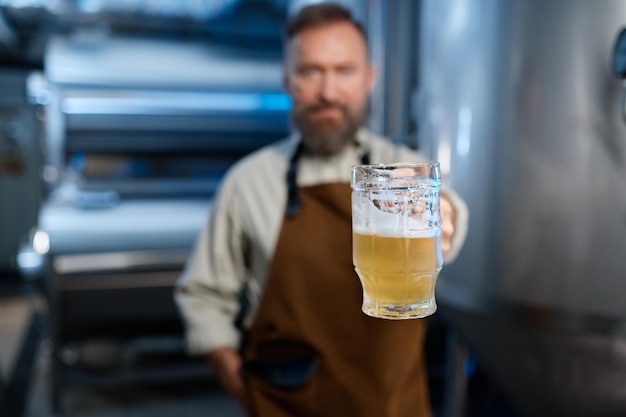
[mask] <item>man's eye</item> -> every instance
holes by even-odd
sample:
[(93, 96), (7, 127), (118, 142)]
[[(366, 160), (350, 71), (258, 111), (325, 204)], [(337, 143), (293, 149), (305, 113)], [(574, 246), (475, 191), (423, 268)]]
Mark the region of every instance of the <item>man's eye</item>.
[(319, 72), (319, 70), (315, 68), (303, 68), (298, 72), (303, 76), (308, 77), (317, 75)]
[(342, 75), (349, 75), (355, 72), (353, 67), (341, 67), (338, 69), (338, 73)]

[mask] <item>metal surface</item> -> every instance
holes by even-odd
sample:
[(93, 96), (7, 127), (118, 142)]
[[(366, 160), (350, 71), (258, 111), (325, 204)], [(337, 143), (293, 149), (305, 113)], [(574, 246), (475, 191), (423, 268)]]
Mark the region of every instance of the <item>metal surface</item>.
[[(231, 164), (246, 154), (287, 134), (290, 100), (281, 88), (280, 61), (258, 55), (245, 55), (223, 45), (141, 38), (96, 36), (84, 38), (76, 34), (64, 37), (56, 36), (48, 45), (43, 73), (31, 75), (27, 84), (29, 101), (46, 106), (45, 162), (43, 178), (48, 188), (37, 227), (49, 237), (49, 248), (42, 252), (73, 261), (51, 266), (66, 265), (57, 274), (73, 271), (85, 263), (74, 256), (107, 257), (108, 269), (114, 271), (119, 259), (111, 263), (112, 254), (125, 252), (189, 250), (206, 217), (210, 200), (222, 176)], [(28, 253), (25, 247), (23, 258), (31, 276), (45, 263), (35, 259), (37, 250)], [(121, 273), (127, 269), (125, 260), (117, 270)], [(185, 260), (179, 256), (176, 261), (180, 269)], [(141, 265), (150, 263), (142, 258)]]
[(184, 329), (171, 294), (196, 237), (207, 217), (213, 195), (224, 173), (236, 161), (253, 150), (287, 136), (290, 99), (282, 92), (279, 61), (216, 44), (131, 37), (85, 37), (76, 34), (54, 38), (48, 46), (43, 73), (32, 76), (28, 83), (28, 98), (46, 108), (45, 164), (43, 173), (46, 195), (30, 245), (23, 247), (19, 257), (24, 276), (43, 279), (54, 347), (52, 405), (58, 412), (70, 370), (63, 361), (63, 353), (69, 345), (100, 337), (119, 337), (125, 342), (149, 336), (179, 338), (182, 342)]
[(173, 249), (188, 248), (195, 238), (207, 217), (211, 204), (204, 199), (135, 199), (121, 202), (113, 207), (102, 209), (83, 209), (67, 203), (46, 202), (41, 210), (39, 227), (48, 233), (52, 252), (61, 254), (96, 253), (100, 252), (107, 253), (125, 251)]
[(395, 142), (402, 142), (416, 148), (414, 117), (412, 109), (413, 91), (417, 76), (417, 47), (419, 28), (415, 23), (419, 10), (419, 3), (412, 0), (369, 0), (367, 9), (368, 21), (367, 29), (370, 49), (370, 58), (377, 70), (377, 80), (370, 101), (368, 124), (373, 131), (381, 133)]
[[(63, 181), (70, 163), (68, 153), (87, 152), (108, 153), (133, 152), (193, 152), (221, 154), (234, 151), (240, 155), (285, 135), (287, 130), (287, 112), (291, 104), (281, 87), (279, 60), (242, 54), (228, 48), (191, 42), (186, 43), (161, 40), (113, 37), (100, 37), (85, 39), (78, 36), (52, 38), (47, 50), (44, 76), (47, 83), (37, 83), (30, 95), (36, 99), (44, 97), (48, 108), (45, 179), (54, 186)], [(185, 189), (186, 184), (179, 184), (179, 189)]]
[(421, 13), (420, 108), (418, 113), (422, 142), (430, 155), (440, 161), (449, 182), (467, 201), (471, 212), (468, 240), (457, 262), (444, 268), (437, 290), (438, 299), (482, 364), (527, 416), (626, 416), (626, 301), (626, 130), (621, 107), (621, 83), (611, 75), (611, 61), (615, 38), (626, 21), (626, 3), (620, 0), (592, 2), (581, 0), (571, 1), (423, 0)]
[(189, 39), (196, 37), (203, 41), (208, 38), (212, 41), (242, 48), (251, 55), (270, 49), (277, 57), (276, 51), (280, 49), (281, 34), (280, 27), (286, 13), (288, 0), (259, 0), (153, 1), (93, 1), (59, 0), (51, 1), (29, 0), (0, 0), (0, 62), (25, 64), (29, 67), (39, 67), (49, 38), (54, 34), (81, 33), (83, 37), (89, 38), (116, 33), (134, 34), (141, 37)]

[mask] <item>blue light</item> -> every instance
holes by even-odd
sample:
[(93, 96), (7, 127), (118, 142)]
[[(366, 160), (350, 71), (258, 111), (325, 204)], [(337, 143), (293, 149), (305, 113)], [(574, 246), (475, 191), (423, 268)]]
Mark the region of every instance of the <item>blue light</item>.
[(130, 115), (155, 114), (169, 115), (176, 114), (195, 114), (214, 111), (229, 112), (253, 112), (257, 111), (288, 112), (291, 107), (291, 99), (286, 93), (175, 93), (153, 92), (138, 94), (128, 94), (116, 97), (69, 97), (62, 100), (61, 108), (65, 114), (126, 114)]
[(289, 111), (291, 107), (291, 98), (286, 94), (260, 94), (260, 110), (279, 111)]

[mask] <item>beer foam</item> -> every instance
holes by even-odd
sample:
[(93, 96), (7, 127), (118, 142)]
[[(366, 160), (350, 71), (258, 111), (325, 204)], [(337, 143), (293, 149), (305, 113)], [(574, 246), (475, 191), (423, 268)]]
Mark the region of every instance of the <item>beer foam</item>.
[(365, 235), (375, 235), (384, 237), (427, 238), (435, 237), (441, 234), (441, 229), (439, 228), (434, 229), (401, 231), (395, 230), (385, 230), (383, 229), (375, 230), (353, 226), (353, 232)]
[(419, 195), (409, 196), (383, 192), (374, 194), (353, 194), (353, 230), (359, 233), (380, 235), (396, 237), (431, 237), (440, 233), (440, 220), (437, 206), (436, 211)]

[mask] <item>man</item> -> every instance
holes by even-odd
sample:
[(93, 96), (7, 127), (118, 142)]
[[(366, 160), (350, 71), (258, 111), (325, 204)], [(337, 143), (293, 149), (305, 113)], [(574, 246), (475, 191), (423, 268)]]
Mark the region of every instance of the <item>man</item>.
[[(361, 286), (351, 263), (350, 166), (364, 162), (403, 162), (423, 159), (406, 147), (396, 146), (364, 129), (367, 99), (374, 84), (375, 71), (368, 60), (366, 39), (362, 29), (341, 6), (325, 3), (304, 8), (287, 24), (284, 66), (284, 84), (293, 101), (292, 118), (298, 131), (289, 138), (258, 151), (236, 164), (225, 177), (213, 205), (209, 222), (204, 228), (177, 288), (176, 297), (187, 326), (189, 352), (206, 356), (221, 382), (253, 416), (430, 416), (423, 354), (424, 320), (388, 321), (369, 317), (361, 312)], [(463, 202), (449, 190), (444, 190), (442, 201), (442, 247), (448, 262), (456, 255), (464, 239), (467, 213)], [(248, 301), (241, 333), (234, 322), (240, 313), (240, 292), (245, 291)]]

